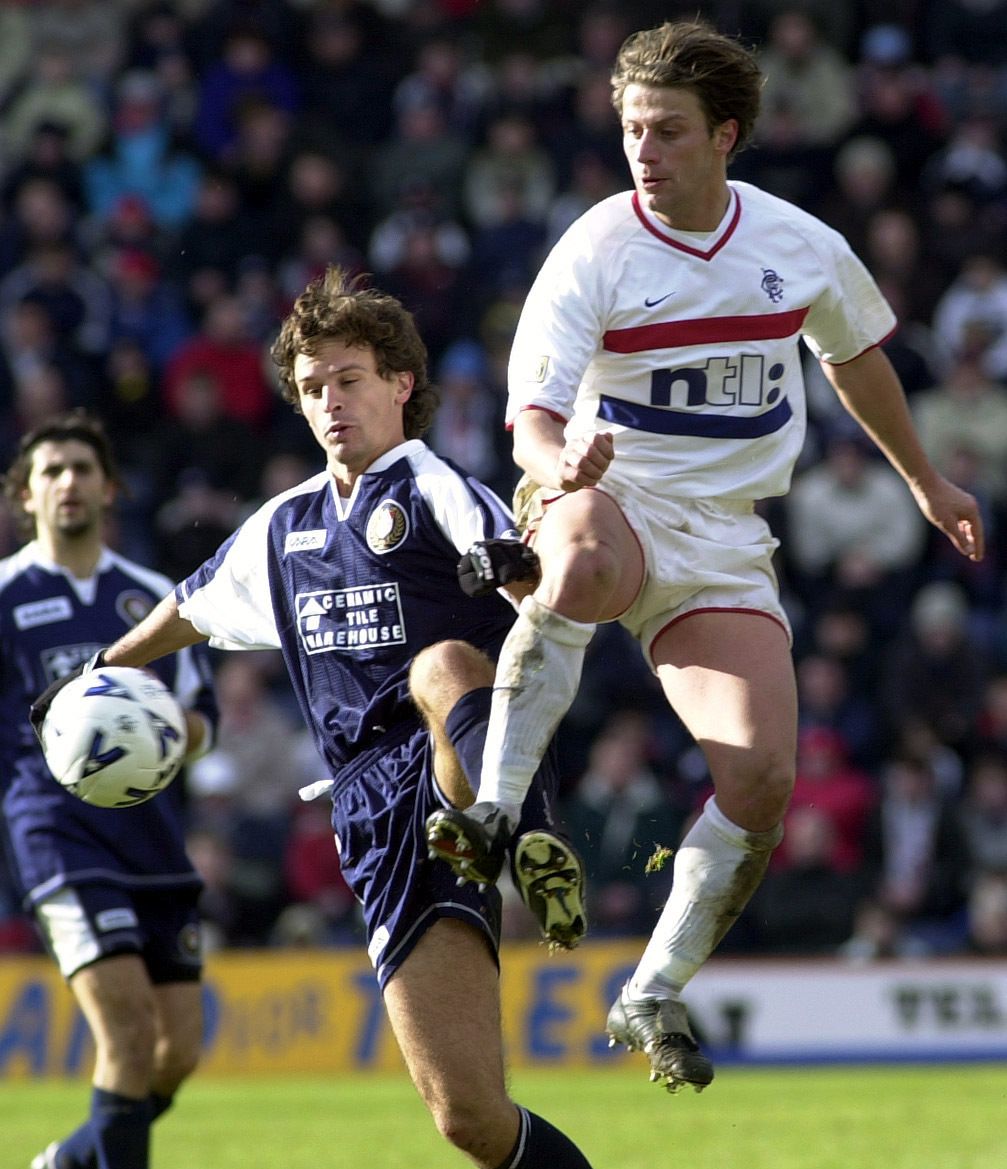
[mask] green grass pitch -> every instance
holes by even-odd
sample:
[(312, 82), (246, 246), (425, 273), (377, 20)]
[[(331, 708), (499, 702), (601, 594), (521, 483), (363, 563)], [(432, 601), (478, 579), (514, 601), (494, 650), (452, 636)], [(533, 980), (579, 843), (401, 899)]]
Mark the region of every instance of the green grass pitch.
[[(578, 1141), (596, 1169), (1003, 1169), (1007, 1166), (1007, 1068), (997, 1065), (926, 1067), (861, 1067), (769, 1070), (724, 1069), (708, 1092), (672, 1097), (646, 1079), (643, 1069), (522, 1071), (513, 1075), (512, 1090), (518, 1099), (566, 1130)], [(155, 1131), (152, 1169), (464, 1169), (470, 1162), (441, 1142), (407, 1080), (398, 1076), (221, 1080), (196, 1077)], [(82, 1081), (9, 1081), (0, 1088), (0, 1164), (6, 1169), (27, 1169), (31, 1157), (51, 1139), (71, 1129), (86, 1105), (88, 1086)]]

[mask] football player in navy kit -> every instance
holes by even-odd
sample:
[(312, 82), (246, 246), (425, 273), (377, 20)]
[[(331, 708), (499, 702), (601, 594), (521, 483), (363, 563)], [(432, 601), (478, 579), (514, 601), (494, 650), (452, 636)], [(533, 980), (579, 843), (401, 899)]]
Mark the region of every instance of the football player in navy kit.
[[(459, 562), (475, 543), (505, 536), (514, 521), (494, 493), (437, 455), (422, 440), (437, 402), (426, 373), (426, 352), (412, 317), (395, 298), (347, 281), (340, 269), (330, 269), (299, 296), (272, 349), (285, 396), (303, 416), (326, 457), (325, 470), (268, 501), (141, 624), (103, 652), (107, 664), (141, 665), (204, 639), (222, 649), (278, 648), (330, 777), (322, 786), (331, 791), (334, 833), (344, 875), (363, 906), (369, 952), (397, 1041), (414, 1082), (442, 1134), (482, 1169), (584, 1169), (588, 1162), (569, 1138), (507, 1096), (502, 1048), (497, 957), (501, 901), (494, 885), (458, 884), (448, 866), (427, 859), (424, 822), (434, 808), (470, 802), (478, 777), (495, 657), (514, 618), (513, 605), (495, 590), (469, 597), (460, 585)], [(552, 942), (572, 946), (584, 930), (580, 863), (562, 840), (548, 830), (548, 765), (533, 786), (526, 832), (520, 825), (512, 861), (516, 882)], [(518, 561), (531, 568), (522, 547)]]
[(975, 499), (937, 473), (919, 444), (899, 381), (881, 347), (897, 322), (876, 284), (844, 239), (810, 214), (752, 185), (727, 179), (728, 162), (748, 143), (758, 112), (762, 80), (754, 54), (702, 21), (680, 21), (633, 33), (621, 47), (610, 80), (633, 188), (601, 200), (569, 227), (545, 260), (523, 307), (510, 356), (507, 417), (513, 427), (515, 459), (527, 474), (517, 493), (529, 506), (519, 522), (541, 557), (541, 581), (523, 605), (501, 654), (477, 801), (468, 811), (434, 813), (429, 843), (465, 876), (509, 833), (539, 759), (576, 692), (588, 643), (598, 623), (618, 620), (635, 636), (671, 705), (703, 751), (715, 790), (676, 853), (672, 891), (644, 955), (608, 1014), (611, 1040), (647, 1053), (654, 1081), (704, 1088), (714, 1069), (691, 1035), (681, 992), (737, 918), (766, 871), (793, 787), (798, 714), (788, 625), (771, 561), (777, 543), (754, 504), (785, 492), (804, 440), (806, 411), (799, 345), (803, 338), (846, 407), (901, 475), (924, 515), (970, 559), (983, 557), (982, 525)]
[[(17, 553), (0, 562), (0, 769), (7, 850), (13, 871), (48, 948), (77, 1001), (94, 1038), (96, 1050), (90, 1117), (76, 1132), (52, 1144), (32, 1161), (32, 1169), (147, 1169), (151, 1122), (169, 1106), (179, 1086), (197, 1065), (201, 1041), (201, 959), (196, 901), (202, 885), (184, 850), (181, 807), (174, 786), (141, 804), (119, 810), (87, 805), (58, 785), (47, 769), (28, 717), (32, 697), (140, 621), (172, 587), (168, 580), (119, 556), (103, 544), (104, 519), (117, 490), (118, 474), (108, 438), (97, 420), (77, 412), (52, 418), (24, 437), (4, 481), (5, 494), (30, 539)], [(216, 714), (205, 647), (162, 658), (155, 670), (185, 707), (190, 759), (210, 745)]]

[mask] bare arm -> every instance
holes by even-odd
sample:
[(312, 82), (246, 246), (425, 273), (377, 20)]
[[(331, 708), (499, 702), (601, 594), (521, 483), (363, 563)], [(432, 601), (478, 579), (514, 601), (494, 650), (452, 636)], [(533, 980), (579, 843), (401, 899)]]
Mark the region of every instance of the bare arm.
[(918, 438), (901, 384), (885, 353), (879, 348), (873, 348), (852, 361), (842, 365), (822, 364), (823, 370), (849, 414), (855, 418), (907, 484), (924, 516), (946, 535), (959, 552), (976, 562), (984, 556), (984, 533), (977, 503), (973, 497), (940, 475), (930, 462)]
[(105, 664), (112, 665), (142, 667), (150, 662), (207, 639), (204, 635), (196, 630), (192, 624), (180, 616), (174, 594), (170, 593), (139, 623), (106, 649), (103, 654)]
[(515, 461), (537, 483), (545, 487), (568, 491), (597, 484), (605, 473), (614, 455), (614, 443), (611, 433), (602, 432), (580, 437), (567, 442), (564, 438), (564, 423), (545, 410), (527, 409), (516, 415), (513, 428)]
[[(190, 623), (179, 616), (173, 592), (167, 596), (136, 626), (103, 651), (99, 659), (104, 665), (142, 668), (150, 662), (206, 639)], [(30, 705), (29, 716), (32, 727), (40, 738), (45, 718), (54, 697), (67, 683), (91, 667), (95, 658), (49, 685)], [(206, 742), (208, 724), (197, 711), (187, 711), (188, 757), (197, 754)]]
[[(103, 652), (104, 662), (109, 665), (142, 667), (155, 660), (206, 639), (187, 621), (179, 616), (175, 596), (171, 593), (161, 600), (142, 622), (135, 626)], [(197, 758), (205, 750), (209, 728), (206, 718), (196, 710), (185, 710), (187, 741), (186, 759)]]

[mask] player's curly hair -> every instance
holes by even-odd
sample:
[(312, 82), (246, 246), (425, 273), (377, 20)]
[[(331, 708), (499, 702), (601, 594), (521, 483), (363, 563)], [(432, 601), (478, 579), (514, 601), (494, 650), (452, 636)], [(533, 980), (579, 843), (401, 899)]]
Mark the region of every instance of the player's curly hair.
[(91, 447), (107, 480), (119, 488), (123, 488), (123, 482), (111, 442), (101, 420), (82, 409), (76, 409), (47, 420), (22, 436), (19, 441), (16, 455), (2, 479), (2, 490), (14, 516), (20, 535), (30, 539), (35, 529), (34, 517), (25, 512), (22, 503), (23, 494), (27, 488), (35, 449), (44, 442), (61, 443), (76, 440)]
[(367, 286), (363, 276), (352, 277), (340, 267), (330, 266), (325, 273), (312, 281), (298, 298), (282, 325), (278, 336), (271, 349), (271, 356), (278, 371), (283, 399), (300, 412), (299, 395), (293, 374), (294, 363), (298, 354), (314, 355), (324, 342), (336, 340), (351, 346), (372, 348), (377, 371), (383, 377), (406, 371), (413, 373), (414, 383), (403, 413), (404, 433), (407, 438), (420, 438), (429, 428), (439, 401), (437, 392), (428, 380), (426, 347), (420, 336), (412, 314), (393, 296)]
[(737, 120), (738, 134), (730, 158), (748, 146), (760, 108), (763, 78), (754, 54), (737, 40), (720, 33), (703, 20), (692, 21), (666, 22), (656, 27), (631, 34), (620, 48), (611, 77), (613, 105), (621, 116), (625, 88), (630, 84), (664, 88), (680, 88), (694, 91), (700, 103), (711, 131), (729, 119)]

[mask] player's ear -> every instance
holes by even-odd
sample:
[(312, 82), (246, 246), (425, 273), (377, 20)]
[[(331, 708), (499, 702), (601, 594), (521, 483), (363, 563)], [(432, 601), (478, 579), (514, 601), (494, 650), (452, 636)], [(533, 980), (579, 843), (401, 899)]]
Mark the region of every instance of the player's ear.
[(737, 120), (732, 118), (726, 120), (717, 126), (713, 132), (713, 139), (715, 147), (726, 156), (731, 152), (737, 142), (739, 126)]
[(103, 486), (101, 496), (102, 505), (105, 510), (109, 509), (115, 501), (119, 492), (119, 484), (112, 478), (110, 478), (102, 469)]
[(396, 403), (403, 404), (407, 401), (411, 394), (415, 382), (413, 371), (397, 371), (395, 375), (397, 382), (397, 386), (395, 398)]

